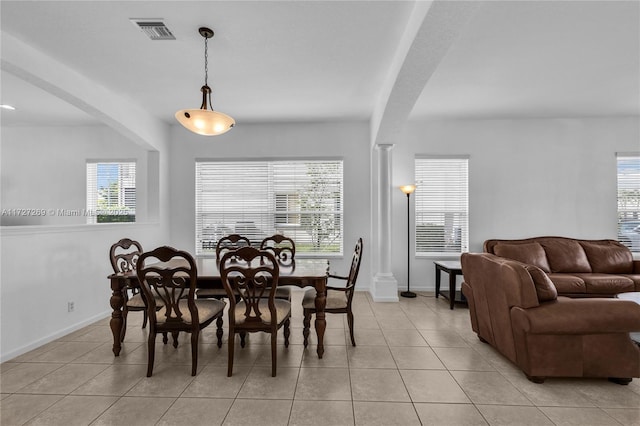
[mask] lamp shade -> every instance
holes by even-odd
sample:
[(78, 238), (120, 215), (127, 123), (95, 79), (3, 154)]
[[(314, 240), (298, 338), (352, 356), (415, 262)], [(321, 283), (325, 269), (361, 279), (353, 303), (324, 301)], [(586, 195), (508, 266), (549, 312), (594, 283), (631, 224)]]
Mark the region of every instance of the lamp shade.
[(197, 134), (208, 136), (220, 135), (230, 130), (235, 124), (235, 120), (229, 116), (223, 113), (206, 109), (185, 109), (177, 112), (175, 116), (179, 123), (189, 130)]
[(405, 194), (407, 195), (411, 194), (415, 191), (416, 187), (416, 186), (412, 184), (413, 185), (406, 185), (400, 186), (400, 190)]

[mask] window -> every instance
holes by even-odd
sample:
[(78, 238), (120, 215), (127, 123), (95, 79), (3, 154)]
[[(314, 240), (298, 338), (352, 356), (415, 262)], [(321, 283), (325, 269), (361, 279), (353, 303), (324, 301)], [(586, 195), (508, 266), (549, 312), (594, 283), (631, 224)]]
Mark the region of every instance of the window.
[(342, 255), (343, 243), (343, 161), (320, 160), (316, 161), (196, 161), (196, 255), (215, 253), (215, 242), (224, 235), (236, 233), (246, 236), (257, 246), (267, 236), (280, 233), (292, 238), (296, 244), (296, 254), (309, 255)]
[(468, 157), (424, 157), (415, 159), (415, 177), (416, 181), (415, 202), (415, 239), (416, 255), (436, 255), (460, 253), (468, 251)]
[(617, 154), (617, 200), (618, 222), (618, 240), (627, 246), (634, 252), (640, 252), (640, 154)]
[(89, 223), (135, 222), (136, 200), (136, 162), (88, 162), (87, 167), (87, 210), (85, 214)]

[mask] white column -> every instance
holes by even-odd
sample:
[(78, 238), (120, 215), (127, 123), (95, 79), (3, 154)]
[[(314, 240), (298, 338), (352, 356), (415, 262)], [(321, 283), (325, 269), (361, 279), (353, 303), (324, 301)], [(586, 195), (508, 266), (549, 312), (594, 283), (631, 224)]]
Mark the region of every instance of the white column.
[(376, 148), (378, 151), (378, 182), (377, 229), (378, 270), (374, 276), (373, 281), (372, 296), (374, 301), (381, 302), (398, 302), (398, 284), (391, 271), (391, 150), (394, 144), (377, 144)]

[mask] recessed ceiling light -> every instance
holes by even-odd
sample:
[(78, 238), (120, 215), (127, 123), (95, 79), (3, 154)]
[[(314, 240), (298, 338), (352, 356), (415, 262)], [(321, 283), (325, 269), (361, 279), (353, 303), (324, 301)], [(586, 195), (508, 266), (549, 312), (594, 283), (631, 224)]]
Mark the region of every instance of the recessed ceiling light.
[(15, 110), (15, 107), (14, 107), (10, 105), (5, 104), (1, 104), (0, 107), (0, 108), (8, 110)]

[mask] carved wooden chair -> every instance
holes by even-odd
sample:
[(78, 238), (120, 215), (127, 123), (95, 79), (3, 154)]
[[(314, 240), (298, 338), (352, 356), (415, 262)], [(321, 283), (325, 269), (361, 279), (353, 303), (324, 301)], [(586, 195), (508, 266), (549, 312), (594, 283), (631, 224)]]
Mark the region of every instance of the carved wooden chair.
[[(149, 332), (148, 345), (148, 364), (147, 377), (151, 377), (154, 364), (156, 333), (171, 333), (173, 338), (173, 346), (177, 348), (179, 331), (191, 333), (192, 365), (192, 376), (196, 376), (197, 366), (198, 344), (200, 331), (214, 320), (222, 317), (225, 303), (219, 300), (199, 300), (195, 298), (195, 290), (197, 278), (197, 268), (193, 257), (187, 252), (164, 246), (143, 254), (139, 257), (137, 273), (141, 287), (148, 301)], [(222, 325), (218, 323), (217, 335), (218, 341), (218, 347), (222, 347)], [(163, 306), (160, 310), (156, 310), (155, 301), (158, 297), (162, 300)]]
[[(114, 273), (118, 273), (135, 272), (138, 259), (143, 252), (141, 244), (137, 241), (132, 240), (128, 238), (124, 238), (111, 246), (110, 251), (110, 260)], [(142, 328), (145, 328), (147, 323), (147, 317), (146, 313), (147, 307), (144, 294), (140, 292), (139, 287), (127, 286), (124, 295), (125, 298), (122, 311), (123, 323), (121, 333), (121, 340), (124, 341), (127, 325), (127, 316), (129, 311), (142, 311), (144, 314)], [(156, 301), (159, 310), (162, 306), (161, 301)]]
[[(222, 281), (229, 297), (228, 325), (229, 329), (228, 350), (228, 377), (232, 376), (234, 355), (235, 333), (240, 334), (241, 342), (241, 348), (245, 346), (245, 333), (264, 332), (271, 333), (272, 377), (276, 377), (277, 357), (277, 331), (284, 326), (285, 347), (289, 345), (291, 307), (290, 301), (274, 298), (279, 276), (279, 268), (278, 263), (272, 253), (251, 247), (244, 247), (232, 252), (225, 253), (220, 262), (220, 270)], [(236, 294), (241, 298), (237, 303), (235, 299)]]
[[(346, 314), (350, 333), (351, 342), (353, 346), (356, 346), (354, 335), (354, 318), (352, 310), (352, 301), (362, 255), (362, 247), (363, 243), (362, 238), (359, 238), (355, 247), (348, 276), (340, 276), (332, 274), (327, 275), (330, 278), (346, 281), (344, 287), (327, 286), (326, 307), (324, 312), (331, 313), (339, 313)], [(311, 316), (316, 313), (315, 303), (316, 293), (316, 289), (310, 289), (305, 292), (302, 303), (304, 316), (303, 325), (304, 348), (308, 346), (308, 338), (310, 331)]]
[[(280, 234), (276, 234), (266, 238), (261, 242), (260, 249), (263, 250), (270, 251), (276, 259), (279, 265), (280, 269), (287, 268), (295, 269), (295, 250), (296, 252), (295, 242), (290, 238)], [(276, 289), (276, 298), (283, 299), (291, 301), (291, 286), (281, 286)]]
[[(230, 251), (236, 250), (241, 247), (251, 246), (250, 240), (246, 237), (236, 234), (230, 234), (218, 240), (215, 250), (216, 252), (216, 262), (219, 264), (223, 255)], [(201, 299), (211, 298), (218, 299), (228, 298), (225, 288), (213, 288), (215, 289), (206, 288), (206, 289), (197, 289), (197, 297)]]

